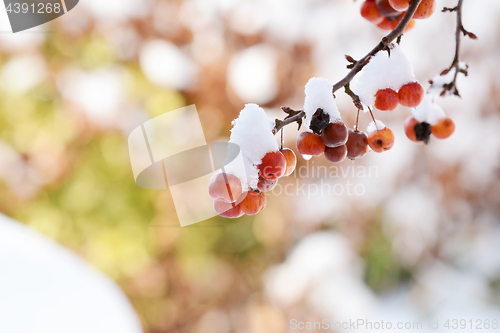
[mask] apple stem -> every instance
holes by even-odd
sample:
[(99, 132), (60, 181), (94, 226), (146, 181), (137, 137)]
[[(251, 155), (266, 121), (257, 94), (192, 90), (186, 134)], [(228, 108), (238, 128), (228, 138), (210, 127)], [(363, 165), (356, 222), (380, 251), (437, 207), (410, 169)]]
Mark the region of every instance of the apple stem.
[(359, 110), (358, 108), (357, 113), (355, 128), (356, 133), (358, 130), (359, 117), (360, 109)]
[(374, 123), (376, 129), (379, 130), (377, 126), (377, 123), (375, 119), (372, 111), (370, 107), (368, 107), (369, 111), (369, 112)]
[(283, 149), (283, 141), (284, 141), (283, 137), (283, 133), (284, 129), (282, 128), (280, 132), (281, 132), (281, 148), (279, 149)]

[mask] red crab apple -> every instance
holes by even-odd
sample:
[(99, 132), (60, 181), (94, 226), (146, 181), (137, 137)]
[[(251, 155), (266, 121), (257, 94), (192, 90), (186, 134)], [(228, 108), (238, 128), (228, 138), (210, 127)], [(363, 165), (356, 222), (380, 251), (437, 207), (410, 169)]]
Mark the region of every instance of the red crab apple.
[[(404, 15), (404, 12), (400, 17), (395, 20), (391, 21), (390, 22), (390, 30), (394, 30), (400, 22), (402, 19)], [(413, 29), (415, 25), (415, 19), (412, 18), (408, 23), (404, 31), (404, 33), (405, 33)]]
[(229, 203), (222, 200), (220, 200), (216, 199), (215, 201), (214, 199), (214, 208), (218, 215), (222, 217), (231, 218), (236, 218), (240, 217), (244, 214), (241, 208), (241, 204)]
[(347, 146), (345, 145), (341, 145), (341, 146), (330, 148), (331, 147), (326, 147), (324, 154), (326, 159), (331, 162), (334, 163), (339, 163), (343, 161), (347, 156)]
[(262, 159), (262, 163), (258, 166), (259, 174), (262, 178), (270, 180), (277, 179), (283, 176), (286, 170), (286, 159), (284, 155), (279, 151), (274, 151), (266, 154)]
[(376, 25), (380, 28), (380, 29), (389, 31), (394, 29), (394, 22), (396, 22), (397, 21), (392, 21), (390, 20), (386, 17), (384, 17), (382, 21)]
[(436, 124), (432, 126), (432, 133), (436, 138), (441, 139), (445, 139), (449, 137), (454, 133), (455, 129), (455, 125), (452, 119), (450, 118), (443, 118)]
[(257, 186), (258, 189), (263, 192), (267, 192), (272, 190), (277, 185), (278, 179), (270, 180), (265, 179), (259, 176), (259, 180)]
[(335, 147), (344, 145), (347, 141), (348, 136), (348, 132), (346, 126), (341, 122), (333, 122), (328, 125), (322, 132), (321, 137), (323, 142), (326, 147)]
[(307, 131), (303, 131), (305, 132), (300, 133), (297, 139), (297, 148), (299, 152), (303, 155), (319, 156), (325, 151), (325, 146), (322, 140), (321, 136)]
[(348, 140), (346, 144), (347, 150), (347, 157), (354, 160), (354, 159), (362, 157), (368, 152), (368, 145), (367, 136), (364, 132), (350, 129), (349, 132)]
[(402, 86), (398, 91), (399, 103), (404, 106), (409, 107), (417, 107), (422, 101), (424, 97), (424, 90), (422, 86), (417, 82), (411, 82), (413, 83), (408, 83)]
[(208, 188), (209, 194), (213, 199), (220, 200), (224, 201), (229, 203), (234, 202), (239, 198), (242, 192), (242, 188), (241, 181), (235, 175), (221, 172), (212, 176), (210, 180)]
[(413, 18), (418, 19), (425, 19), (431, 16), (434, 12), (436, 8), (436, 0), (422, 0), (413, 16)]
[(240, 205), (243, 213), (247, 215), (254, 215), (256, 214), (265, 208), (267, 201), (265, 194), (259, 191), (249, 191), (239, 205)]
[(392, 8), (393, 8), (398, 11), (405, 11), (407, 10), (409, 6), (410, 0), (388, 0), (388, 1)]
[(294, 171), (296, 166), (297, 160), (295, 153), (289, 148), (284, 148), (280, 149), (281, 153), (285, 156), (286, 162), (286, 168), (285, 172), (283, 176), (289, 176)]
[(378, 90), (375, 96), (376, 99), (374, 105), (377, 109), (384, 111), (391, 111), (395, 109), (398, 105), (399, 104), (399, 100), (398, 93), (394, 91), (394, 90), (390, 88), (388, 88), (384, 89)]
[(411, 141), (418, 142), (422, 143), (422, 141), (417, 140), (416, 134), (415, 131), (415, 124), (416, 126), (419, 122), (413, 117), (411, 116), (407, 118), (404, 123), (404, 130), (406, 135)]
[(361, 16), (367, 20), (375, 24), (379, 24), (384, 18), (384, 17), (380, 12), (375, 2), (375, 0), (366, 0), (361, 7), (360, 12)]
[(385, 127), (385, 128), (371, 132), (368, 136), (368, 143), (371, 149), (375, 152), (380, 153), (389, 150), (393, 147), (394, 143), (394, 134), (389, 128)]

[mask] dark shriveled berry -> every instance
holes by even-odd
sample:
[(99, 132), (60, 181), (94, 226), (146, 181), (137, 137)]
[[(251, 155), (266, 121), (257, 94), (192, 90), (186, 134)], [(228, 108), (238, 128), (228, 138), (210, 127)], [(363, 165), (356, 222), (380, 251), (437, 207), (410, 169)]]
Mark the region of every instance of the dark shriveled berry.
[(320, 135), (323, 131), (329, 124), (330, 119), (330, 115), (324, 112), (322, 108), (318, 108), (314, 114), (311, 119), (310, 128), (313, 132), (314, 133)]
[(426, 144), (428, 144), (430, 137), (432, 133), (432, 127), (429, 123), (425, 122), (420, 122), (422, 123), (417, 123), (414, 128), (415, 133), (417, 142), (418, 141), (422, 141)]

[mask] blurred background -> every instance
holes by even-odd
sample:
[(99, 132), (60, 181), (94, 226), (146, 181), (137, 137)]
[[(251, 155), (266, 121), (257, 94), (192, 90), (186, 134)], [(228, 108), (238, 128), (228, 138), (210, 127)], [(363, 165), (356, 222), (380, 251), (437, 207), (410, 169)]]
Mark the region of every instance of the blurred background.
[[(186, 105), (196, 104), (207, 142), (228, 139), (232, 121), (247, 102), (255, 102), (266, 108), (270, 117), (284, 117), (280, 105), (302, 109), (304, 85), (311, 76), (322, 76), (335, 83), (347, 73), (345, 53), (359, 59), (375, 46), (385, 33), (359, 16), (360, 0), (82, 0), (74, 10), (37, 30), (14, 34), (0, 34), (0, 212), (16, 219), (60, 243), (115, 280), (129, 297), (141, 320), (145, 332), (259, 332), (288, 332), (292, 318), (301, 321), (364, 319), (402, 321), (461, 319), (500, 320), (500, 66), (500, 1), (464, 1), (464, 26), (478, 36), (477, 42), (464, 38), (461, 59), (470, 65), (468, 78), (460, 77), (458, 85), (462, 98), (450, 97), (437, 101), (458, 126), (454, 135), (445, 141), (434, 140), (427, 146), (414, 144), (405, 137), (402, 124), (411, 111), (403, 106), (392, 112), (375, 114), (397, 135), (394, 149), (383, 154), (369, 153), (364, 159), (340, 163), (337, 176), (310, 173), (321, 165), (332, 166), (322, 157), (307, 162), (300, 158), (298, 168), (304, 172), (279, 181), (282, 188), (291, 183), (288, 194), (273, 192), (263, 213), (234, 220), (218, 218), (180, 229), (169, 191), (140, 189), (134, 182), (127, 147), (127, 135), (144, 121)], [(428, 20), (418, 21), (414, 29), (403, 37), (401, 45), (414, 67), (416, 78), (427, 88), (427, 81), (450, 65), (454, 54), (455, 14), (437, 12)], [(341, 90), (336, 101), (347, 127), (355, 124), (356, 109)], [(358, 185), (359, 194), (326, 193), (317, 187), (326, 184), (347, 190), (348, 183)], [(295, 150), (296, 125), (285, 127), (285, 145)], [(438, 0), (438, 8), (456, 6), (456, 0)], [(371, 119), (362, 113), (359, 123), (364, 130)], [(363, 176), (356, 172), (363, 166), (371, 171)]]

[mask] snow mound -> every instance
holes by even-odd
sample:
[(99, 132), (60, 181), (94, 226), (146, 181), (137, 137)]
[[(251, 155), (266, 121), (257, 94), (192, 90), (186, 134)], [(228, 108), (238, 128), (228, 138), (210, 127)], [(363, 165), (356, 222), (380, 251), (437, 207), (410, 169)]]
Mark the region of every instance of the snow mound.
[(426, 94), (423, 100), (419, 106), (413, 109), (412, 113), (415, 119), (420, 122), (426, 122), (431, 125), (435, 125), (439, 120), (445, 118), (446, 116), (442, 108), (434, 102), (434, 98), (432, 95)]
[[(280, 150), (272, 130), (274, 123), (267, 117), (264, 110), (257, 105), (251, 103), (246, 105), (240, 113), (239, 117), (232, 122), (233, 126), (231, 130), (230, 142), (239, 146), (244, 159), (244, 169), (233, 164), (227, 165), (225, 169), (227, 173), (231, 173), (241, 179), (246, 179), (247, 184), (242, 184), (244, 189), (253, 188), (257, 188), (258, 176), (258, 170), (256, 166), (260, 164), (263, 157), (269, 152)], [(242, 172), (245, 172), (246, 177), (242, 178)]]
[(375, 56), (371, 57), (369, 62), (353, 80), (351, 84), (351, 90), (360, 97), (361, 102), (365, 105), (370, 106), (374, 105), (376, 92), (380, 89), (390, 88), (397, 91), (405, 84), (416, 81), (413, 71), (413, 67), (407, 59), (400, 46), (396, 44), (391, 44), (390, 57), (387, 51), (379, 51)]
[(383, 122), (379, 120), (375, 120), (375, 122), (371, 121), (367, 128), (367, 133), (370, 133), (375, 131), (384, 129), (386, 126)]
[(305, 124), (308, 128), (312, 117), (318, 108), (322, 108), (324, 112), (330, 116), (330, 122), (341, 121), (341, 117), (333, 97), (332, 84), (327, 80), (323, 78), (316, 78), (316, 77), (309, 80), (305, 87), (305, 94), (304, 111), (306, 114)]

